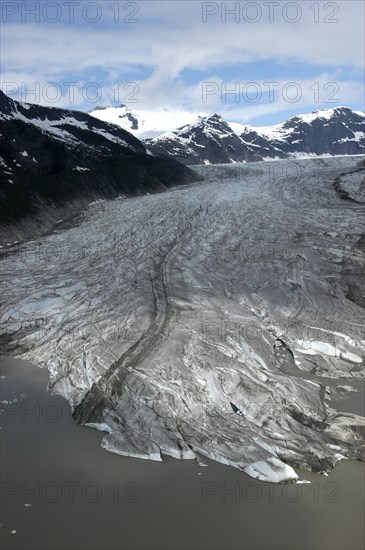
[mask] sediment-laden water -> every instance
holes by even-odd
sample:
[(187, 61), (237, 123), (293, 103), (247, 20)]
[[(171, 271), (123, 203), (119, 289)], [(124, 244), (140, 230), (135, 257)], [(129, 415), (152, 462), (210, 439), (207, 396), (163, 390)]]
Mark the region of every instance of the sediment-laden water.
[[(340, 461), (329, 476), (299, 472), (312, 482), (302, 485), (264, 483), (232, 468), (206, 460), (207, 466), (201, 466), (195, 461), (179, 461), (167, 458), (162, 463), (119, 457), (100, 448), (101, 434), (93, 429), (79, 427), (73, 422), (68, 404), (62, 397), (52, 396), (45, 391), (48, 377), (46, 371), (25, 362), (1, 357), (1, 398), (2, 404), (1, 427), (1, 547), (6, 550), (157, 549), (193, 549), (302, 550), (361, 550), (364, 542), (364, 467), (360, 461)], [(362, 413), (362, 405), (354, 412)]]

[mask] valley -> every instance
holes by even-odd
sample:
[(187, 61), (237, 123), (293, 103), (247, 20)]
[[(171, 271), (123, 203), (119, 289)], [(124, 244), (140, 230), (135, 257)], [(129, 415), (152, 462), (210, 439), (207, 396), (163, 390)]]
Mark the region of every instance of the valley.
[(181, 459), (207, 458), (234, 467), (264, 482), (298, 481), (294, 468), (328, 473), (340, 458), (362, 458), (364, 417), (341, 410), (339, 395), (355, 393), (364, 374), (363, 289), (358, 274), (364, 264), (364, 252), (358, 243), (362, 241), (363, 204), (341, 198), (335, 190), (335, 180), (352, 194), (364, 184), (358, 156), (329, 159), (281, 161), (282, 177), (275, 176), (276, 162), (200, 167), (204, 181), (145, 196), (97, 202), (89, 207), (80, 223), (10, 249), (3, 257), (3, 284), (2, 351), (49, 369), (49, 388), (69, 400), (77, 422), (105, 431), (101, 446), (116, 454), (159, 461), (165, 456)]

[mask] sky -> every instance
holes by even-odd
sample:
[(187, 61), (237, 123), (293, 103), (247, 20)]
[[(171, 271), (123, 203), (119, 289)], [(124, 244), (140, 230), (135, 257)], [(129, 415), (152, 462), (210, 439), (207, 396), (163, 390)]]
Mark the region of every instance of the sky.
[(301, 0), (296, 2), (281, 1), (203, 2), (196, 0), (174, 1), (147, 0), (134, 2), (113, 0), (3, 1), (1, 5), (1, 89), (13, 99), (45, 105), (90, 111), (97, 105), (105, 106), (125, 104), (132, 109), (151, 111), (162, 109), (210, 113), (217, 112), (227, 120), (261, 126), (275, 124), (297, 114), (324, 108), (348, 106), (356, 110), (364, 110), (364, 4), (362, 0), (328, 1)]

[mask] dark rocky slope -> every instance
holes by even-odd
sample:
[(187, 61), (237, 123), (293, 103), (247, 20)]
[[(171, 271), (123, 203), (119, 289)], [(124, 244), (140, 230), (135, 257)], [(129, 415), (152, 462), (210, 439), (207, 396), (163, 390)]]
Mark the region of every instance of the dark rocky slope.
[(161, 158), (147, 153), (144, 145), (136, 138), (118, 126), (100, 121), (85, 113), (22, 103), (12, 100), (0, 91), (0, 245), (35, 236), (51, 228), (57, 221), (72, 216), (96, 199), (111, 199), (121, 195), (127, 196), (163, 190), (174, 185), (187, 184), (198, 179), (197, 175), (187, 167), (172, 159)]
[(345, 107), (337, 108), (314, 112), (308, 115), (299, 115), (288, 120), (282, 124), (266, 129), (260, 129), (248, 128), (241, 134), (241, 138), (247, 142), (262, 148), (262, 156), (269, 157), (287, 158), (298, 154), (329, 155), (354, 155), (363, 153), (365, 146), (365, 115)]
[(254, 145), (247, 144), (236, 134), (225, 120), (216, 113), (210, 116), (203, 118), (196, 124), (184, 126), (175, 132), (170, 132), (156, 138), (146, 140), (147, 147), (154, 153), (172, 157), (186, 164), (223, 163), (254, 161), (262, 160), (260, 153), (260, 148)]
[(175, 158), (186, 164), (225, 163), (271, 159), (299, 158), (303, 156), (340, 155), (354, 155), (363, 154), (365, 150), (365, 115), (345, 107), (337, 107), (294, 117), (281, 124), (270, 127), (253, 127), (232, 123), (232, 127), (221, 117), (215, 114), (201, 119), (193, 125), (183, 127), (173, 132), (169, 132), (155, 138), (146, 140), (147, 147), (153, 152)]

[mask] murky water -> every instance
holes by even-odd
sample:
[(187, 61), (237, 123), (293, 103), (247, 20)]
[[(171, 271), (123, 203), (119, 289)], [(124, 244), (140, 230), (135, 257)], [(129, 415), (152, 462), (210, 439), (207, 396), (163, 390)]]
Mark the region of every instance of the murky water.
[[(162, 464), (120, 457), (100, 449), (101, 433), (74, 425), (67, 402), (59, 396), (50, 396), (45, 390), (48, 373), (28, 363), (12, 359), (1, 358), (1, 401), (8, 401), (2, 404), (1, 441), (1, 545), (3, 549), (63, 549), (248, 549), (354, 550), (364, 548), (364, 466), (361, 462), (341, 461), (329, 477), (302, 472), (301, 476), (313, 482), (305, 485), (275, 485), (259, 482), (234, 469), (206, 460), (207, 466), (201, 466), (195, 461), (178, 461), (166, 458)], [(344, 406), (363, 415), (363, 393), (351, 394)]]

